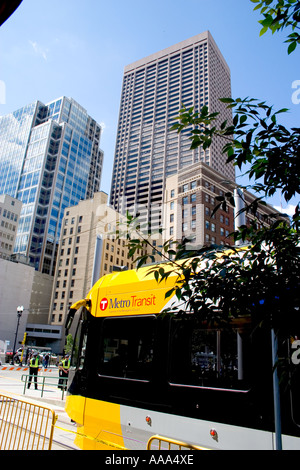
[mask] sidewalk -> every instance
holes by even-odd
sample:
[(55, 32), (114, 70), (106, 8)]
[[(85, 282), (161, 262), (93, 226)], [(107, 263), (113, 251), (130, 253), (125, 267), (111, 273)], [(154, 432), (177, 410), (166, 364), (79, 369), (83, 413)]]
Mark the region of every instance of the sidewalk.
[[(27, 400), (28, 398), (53, 405), (64, 409), (65, 405), (66, 392), (64, 392), (64, 396), (62, 400), (62, 391), (58, 388), (56, 384), (58, 380), (58, 368), (55, 366), (47, 369), (39, 368), (38, 377), (38, 390), (35, 390), (33, 382), (29, 390), (25, 385), (25, 383), (21, 379), (22, 375), (29, 375), (29, 368), (24, 366), (23, 367), (6, 364), (1, 366), (0, 367), (0, 372), (1, 378), (0, 387), (1, 389), (5, 388), (5, 392), (16, 394)], [(42, 397), (42, 378), (45, 377), (45, 383)]]
[(49, 385), (45, 384), (42, 398), (41, 396), (42, 390), (41, 383), (41, 378), (45, 376), (50, 377), (49, 381), (57, 384), (58, 372), (58, 368), (54, 367), (51, 372), (42, 368), (39, 371), (38, 390), (35, 390), (33, 383), (30, 389), (26, 388), (24, 393), (24, 388), (25, 382), (21, 382), (22, 375), (28, 375), (29, 371), (24, 367), (19, 368), (15, 366), (13, 371), (11, 368), (14, 367), (6, 364), (7, 368), (3, 370), (3, 366), (0, 366), (0, 395), (8, 396), (14, 399), (23, 401), (47, 408), (52, 409), (57, 417), (57, 421), (55, 425), (54, 436), (54, 440), (52, 450), (64, 450), (63, 446), (67, 445), (68, 450), (80, 450), (74, 443), (76, 431), (76, 426), (71, 421), (65, 410), (65, 405), (66, 391), (64, 394), (64, 399), (62, 399), (62, 391), (54, 385)]

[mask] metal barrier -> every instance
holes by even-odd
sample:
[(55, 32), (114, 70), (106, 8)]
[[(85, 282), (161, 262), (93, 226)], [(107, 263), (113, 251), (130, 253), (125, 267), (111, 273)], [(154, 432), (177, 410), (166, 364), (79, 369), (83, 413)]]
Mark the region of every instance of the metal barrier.
[[(43, 394), (45, 390), (45, 385), (52, 385), (58, 387), (59, 385), (59, 381), (61, 386), (58, 388), (61, 388), (62, 395), (61, 399), (63, 400), (64, 396), (64, 392), (66, 391), (68, 378), (66, 377), (56, 377), (39, 375), (37, 376), (25, 374), (21, 376), (21, 381), (24, 382), (24, 386), (23, 395), (25, 395), (26, 389), (29, 382), (30, 377), (31, 379), (31, 385), (35, 386), (34, 382), (34, 378), (37, 377), (37, 384), (42, 386), (41, 387), (41, 397), (43, 397)], [(53, 381), (46, 381), (46, 379), (49, 379)]]
[[(154, 440), (158, 440), (158, 450), (210, 450), (210, 449), (203, 447), (193, 445), (177, 440), (157, 435), (153, 435), (148, 441), (147, 446), (147, 450), (151, 450), (151, 446)], [(168, 444), (167, 449), (166, 447), (162, 448), (161, 446), (162, 442), (164, 442)], [(176, 446), (175, 448), (173, 447)]]
[(18, 399), (3, 395), (0, 395), (0, 450), (51, 450), (53, 438), (54, 426), (57, 418), (53, 410)]

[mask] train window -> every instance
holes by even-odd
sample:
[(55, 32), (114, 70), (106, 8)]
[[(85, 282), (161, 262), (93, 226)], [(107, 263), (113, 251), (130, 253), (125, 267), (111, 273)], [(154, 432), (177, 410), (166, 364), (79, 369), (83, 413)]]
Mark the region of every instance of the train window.
[(244, 333), (234, 330), (202, 329), (187, 321), (173, 320), (172, 324), (171, 347), (170, 381), (174, 383), (207, 387), (244, 389), (246, 372), (245, 367), (245, 362), (242, 358), (247, 340)]
[(80, 317), (78, 323), (77, 330), (75, 334), (74, 343), (71, 360), (71, 365), (80, 369), (82, 369), (84, 364), (86, 351), (87, 335), (86, 309), (84, 307), (81, 312)]
[(124, 317), (122, 318), (107, 318), (103, 321), (102, 344), (99, 371), (100, 375), (141, 380), (148, 380), (151, 378), (153, 362), (154, 348), (154, 339), (155, 317)]

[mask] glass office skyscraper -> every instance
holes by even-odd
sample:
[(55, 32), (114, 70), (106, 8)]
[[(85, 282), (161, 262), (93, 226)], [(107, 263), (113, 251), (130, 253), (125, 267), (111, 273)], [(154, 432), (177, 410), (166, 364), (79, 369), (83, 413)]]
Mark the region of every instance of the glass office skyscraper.
[(231, 96), (231, 87), (230, 70), (209, 32), (205, 32), (194, 37), (126, 66), (124, 72), (111, 190), (110, 202), (113, 207), (123, 213), (128, 210), (132, 213), (139, 213), (142, 221), (150, 221), (154, 226), (161, 223), (161, 207), (165, 185), (165, 179), (187, 165), (202, 161), (221, 173), (228, 179), (235, 180), (235, 173), (233, 165), (225, 165), (226, 158), (222, 153), (223, 142), (216, 140), (208, 150), (199, 149), (190, 150), (190, 129), (178, 134), (169, 130), (183, 103), (187, 107), (194, 106), (195, 111), (199, 111), (202, 106), (207, 105), (210, 112), (220, 111), (219, 123), (227, 119), (229, 125), (233, 114), (218, 99)]
[(93, 197), (94, 192), (99, 191), (103, 164), (103, 153), (100, 147), (101, 126), (88, 115), (86, 110), (71, 98), (62, 97), (45, 105), (38, 101), (0, 118), (0, 194), (7, 194), (20, 200), (23, 203), (14, 252), (26, 255), (36, 269), (47, 274), (54, 275), (56, 251), (61, 232), (61, 225), (65, 208), (76, 204), (81, 200)]

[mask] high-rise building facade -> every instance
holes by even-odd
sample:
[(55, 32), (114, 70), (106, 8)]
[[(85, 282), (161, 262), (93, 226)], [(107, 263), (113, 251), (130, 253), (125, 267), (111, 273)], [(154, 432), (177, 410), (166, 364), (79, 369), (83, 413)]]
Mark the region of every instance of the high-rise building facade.
[(64, 208), (77, 204), (81, 200), (91, 198), (100, 187), (103, 159), (103, 153), (100, 147), (101, 126), (89, 116), (86, 110), (71, 98), (62, 97), (47, 104), (38, 101), (0, 118), (0, 194), (7, 194), (23, 202), (14, 251), (25, 255), (36, 270), (49, 274), (54, 275), (57, 246), (60, 237)]
[(207, 151), (200, 148), (191, 151), (190, 128), (178, 134), (170, 129), (183, 103), (188, 108), (193, 106), (196, 113), (206, 104), (210, 112), (220, 111), (218, 122), (231, 121), (232, 113), (218, 99), (231, 96), (231, 87), (230, 70), (209, 32), (205, 32), (143, 59), (125, 67), (124, 74), (112, 180), (110, 202), (115, 209), (124, 214), (128, 209), (131, 213), (140, 213), (141, 221), (151, 222), (152, 226), (161, 225), (161, 210), (166, 178), (174, 174), (183, 167), (202, 161), (232, 181), (236, 178), (233, 164), (225, 165), (226, 158), (222, 153), (223, 141), (216, 139)]

